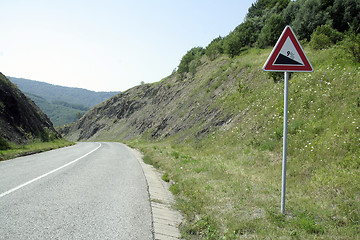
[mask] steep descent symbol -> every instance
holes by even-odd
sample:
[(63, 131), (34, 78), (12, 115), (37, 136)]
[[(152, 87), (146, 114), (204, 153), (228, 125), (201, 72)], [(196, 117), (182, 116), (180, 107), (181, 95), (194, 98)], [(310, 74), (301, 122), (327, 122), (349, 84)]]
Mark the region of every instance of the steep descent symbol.
[(284, 30), (273, 50), (263, 68), (263, 70), (268, 71), (275, 71), (304, 72), (312, 72), (313, 69), (303, 50), (300, 45), (293, 32), (290, 26), (287, 26)]

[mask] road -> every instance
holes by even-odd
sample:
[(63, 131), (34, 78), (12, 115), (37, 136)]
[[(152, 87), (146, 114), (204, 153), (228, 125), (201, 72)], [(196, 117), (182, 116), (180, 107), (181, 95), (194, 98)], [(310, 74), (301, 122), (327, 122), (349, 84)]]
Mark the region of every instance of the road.
[(142, 240), (153, 239), (153, 231), (151, 209), (146, 181), (140, 164), (126, 146), (119, 143), (79, 143), (74, 146), (0, 162), (0, 239), (138, 239)]

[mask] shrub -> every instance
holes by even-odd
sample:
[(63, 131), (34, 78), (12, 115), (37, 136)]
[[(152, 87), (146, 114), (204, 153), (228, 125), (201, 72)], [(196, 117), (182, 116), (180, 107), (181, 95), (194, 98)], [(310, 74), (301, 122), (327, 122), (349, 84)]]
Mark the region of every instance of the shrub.
[(274, 15), (273, 15), (266, 21), (265, 25), (262, 29), (257, 42), (258, 47), (263, 48), (267, 46), (271, 46), (274, 45), (281, 34), (285, 26), (285, 22), (282, 16), (277, 14)]
[(216, 38), (206, 47), (205, 53), (207, 57), (211, 60), (214, 60), (217, 56), (223, 53), (223, 38), (220, 36)]
[[(186, 53), (181, 60), (181, 61), (178, 67), (178, 72), (181, 74), (189, 72), (190, 70), (190, 63), (195, 60), (197, 64), (199, 64), (201, 56), (202, 56), (205, 54), (205, 50), (201, 47), (196, 47), (194, 48), (193, 48)], [(191, 70), (193, 70), (194, 66), (191, 66), (192, 67)], [(196, 65), (195, 69), (197, 67)]]
[(310, 43), (309, 43), (311, 48), (318, 50), (322, 49), (326, 49), (330, 47), (332, 44), (332, 42), (329, 37), (321, 33), (321, 34), (312, 35)]
[(169, 176), (167, 172), (166, 172), (162, 175), (161, 179), (162, 177), (162, 180), (166, 182), (170, 182), (170, 180)]
[(350, 53), (356, 62), (360, 62), (360, 33), (358, 34), (357, 34), (353, 31), (352, 30), (343, 42), (343, 45), (346, 50)]
[(310, 46), (314, 49), (325, 49), (331, 47), (331, 45), (336, 44), (338, 41), (342, 40), (343, 36), (341, 33), (327, 25), (321, 25), (323, 26), (318, 26), (311, 36)]
[(5, 150), (10, 149), (10, 146), (8, 142), (4, 139), (0, 137), (0, 150)]

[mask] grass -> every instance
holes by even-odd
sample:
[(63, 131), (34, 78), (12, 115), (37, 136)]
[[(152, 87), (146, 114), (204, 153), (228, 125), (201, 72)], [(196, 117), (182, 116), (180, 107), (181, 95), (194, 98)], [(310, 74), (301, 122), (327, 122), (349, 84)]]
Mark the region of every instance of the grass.
[[(166, 179), (175, 183), (169, 188), (177, 197), (176, 208), (181, 211), (185, 218), (181, 228), (184, 239), (356, 239), (360, 234), (360, 100), (360, 64), (352, 61), (351, 57), (344, 52), (341, 46), (335, 46), (330, 49), (317, 51), (304, 48), (315, 69), (314, 73), (293, 73), (290, 81), (289, 94), (288, 152), (286, 214), (280, 214), (283, 95), (283, 82), (276, 83), (260, 70), (271, 49), (262, 50), (250, 49), (235, 59), (219, 58), (226, 62), (222, 68), (210, 69), (210, 63), (197, 73), (194, 78), (205, 79), (190, 96), (203, 96), (207, 94), (222, 94), (212, 104), (212, 108), (220, 109), (224, 115), (229, 114), (231, 118), (226, 128), (218, 129), (214, 128), (201, 137), (194, 137), (181, 138), (196, 132), (202, 122), (188, 130), (188, 134), (183, 133), (157, 141), (151, 140), (145, 137), (134, 139), (128, 142), (145, 153), (147, 163), (152, 164), (166, 172)], [(227, 90), (230, 85), (235, 88)]]
[(9, 149), (4, 150), (0, 150), (0, 161), (14, 158), (31, 154), (38, 153), (51, 150), (68, 146), (75, 144), (72, 142), (67, 141), (63, 139), (57, 139), (57, 140), (46, 142), (35, 140), (32, 142), (28, 144), (18, 145), (12, 143), (8, 143), (8, 145)]

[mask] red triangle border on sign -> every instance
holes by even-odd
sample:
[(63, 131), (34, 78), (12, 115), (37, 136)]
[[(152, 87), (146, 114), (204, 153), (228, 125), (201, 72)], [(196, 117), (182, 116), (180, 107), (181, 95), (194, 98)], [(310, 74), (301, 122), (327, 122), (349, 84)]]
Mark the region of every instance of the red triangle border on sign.
[[(282, 34), (276, 44), (269, 57), (263, 67), (264, 72), (265, 71), (269, 71), (288, 72), (312, 72), (313, 68), (307, 57), (290, 26), (286, 26)], [(287, 64), (281, 65), (277, 64), (277, 65), (274, 64), (287, 38), (290, 38), (291, 41), (299, 55), (304, 64), (305, 65), (291, 65)]]

